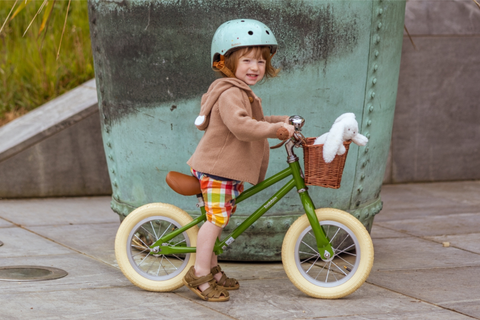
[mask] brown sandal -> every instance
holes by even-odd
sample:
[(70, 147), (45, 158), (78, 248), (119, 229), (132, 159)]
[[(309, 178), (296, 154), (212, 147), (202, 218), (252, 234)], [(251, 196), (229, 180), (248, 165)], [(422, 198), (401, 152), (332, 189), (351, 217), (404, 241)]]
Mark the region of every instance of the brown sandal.
[(221, 269), (219, 265), (216, 266), (211, 269), (211, 274), (214, 275), (220, 272), (222, 273), (222, 277), (218, 282), (217, 280), (217, 285), (218, 285), (228, 290), (235, 290), (239, 289), (239, 283), (236, 279), (230, 278), (229, 279)]
[[(183, 283), (192, 291), (203, 300), (213, 302), (221, 302), (229, 300), (229, 293), (222, 287), (217, 285), (216, 281), (211, 273), (205, 276), (199, 277), (196, 276), (194, 266), (192, 266), (187, 273), (183, 279)], [(210, 287), (202, 291), (197, 287), (203, 284), (209, 282)]]

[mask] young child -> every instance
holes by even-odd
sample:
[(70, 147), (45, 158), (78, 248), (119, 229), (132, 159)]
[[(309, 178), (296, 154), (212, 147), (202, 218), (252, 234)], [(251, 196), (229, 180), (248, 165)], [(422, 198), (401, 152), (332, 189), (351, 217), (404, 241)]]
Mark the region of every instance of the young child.
[(186, 286), (203, 299), (209, 301), (229, 301), (229, 290), (239, 289), (239, 283), (234, 279), (228, 278), (218, 265), (217, 256), (212, 252), (215, 242), (228, 222), (231, 214), (235, 212), (235, 199), (243, 190), (243, 182), (257, 184), (265, 178), (269, 156), (269, 145), (266, 138), (287, 139), (293, 135), (294, 127), (288, 123), (288, 116), (264, 116), (260, 100), (249, 87), (254, 85), (263, 79), (276, 76), (278, 71), (271, 65), (271, 59), (277, 50), (277, 42), (271, 30), (260, 21), (245, 19), (227, 21), (217, 29), (212, 42), (211, 66), (216, 71), (221, 72), (224, 77), (213, 82), (202, 98), (200, 114), (195, 121), (197, 128), (205, 132), (194, 153), (188, 162), (194, 175), (199, 179), (207, 213), (207, 220), (200, 229), (197, 240), (196, 261), (183, 280)]

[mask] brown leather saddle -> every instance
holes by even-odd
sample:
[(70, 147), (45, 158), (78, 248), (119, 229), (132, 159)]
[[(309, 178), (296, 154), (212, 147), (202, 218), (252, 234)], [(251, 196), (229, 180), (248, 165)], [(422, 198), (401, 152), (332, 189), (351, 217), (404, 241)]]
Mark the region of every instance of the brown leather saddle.
[(199, 181), (196, 177), (178, 172), (170, 171), (166, 177), (166, 181), (170, 188), (176, 192), (182, 195), (188, 196), (202, 194)]

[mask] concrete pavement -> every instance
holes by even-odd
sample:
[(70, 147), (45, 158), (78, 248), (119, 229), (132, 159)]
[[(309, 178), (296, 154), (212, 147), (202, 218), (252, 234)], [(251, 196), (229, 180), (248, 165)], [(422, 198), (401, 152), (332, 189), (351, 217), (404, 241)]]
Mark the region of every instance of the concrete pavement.
[[(110, 197), (0, 200), (0, 239), (4, 244), (0, 249), (0, 266), (25, 265), (50, 266), (66, 270), (69, 276), (55, 280), (31, 282), (14, 282), (0, 281), (0, 319), (253, 319), (442, 319), (480, 319), (480, 194), (480, 181), (442, 183), (385, 185), (382, 190), (384, 209), (376, 217), (372, 232), (375, 249), (375, 262), (370, 276), (362, 287), (348, 297), (334, 301), (314, 299), (303, 294), (290, 283), (280, 263), (222, 263), (222, 267), (231, 276), (241, 280), (241, 290), (231, 293), (231, 300), (226, 303), (205, 303), (184, 287), (172, 293), (154, 293), (141, 290), (134, 286), (125, 278), (116, 265), (113, 246), (119, 220), (109, 207)], [(451, 246), (445, 247), (443, 242), (449, 242)]]

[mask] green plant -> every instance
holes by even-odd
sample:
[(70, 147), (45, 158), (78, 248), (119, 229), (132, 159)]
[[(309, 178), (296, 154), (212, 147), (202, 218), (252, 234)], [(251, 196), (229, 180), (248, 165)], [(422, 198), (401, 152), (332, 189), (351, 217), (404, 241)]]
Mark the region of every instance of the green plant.
[(69, 1), (58, 1), (8, 0), (0, 2), (0, 22), (3, 26), (0, 37), (0, 125), (1, 125), (37, 107), (69, 90), (94, 77), (93, 61), (89, 33), (87, 0)]

